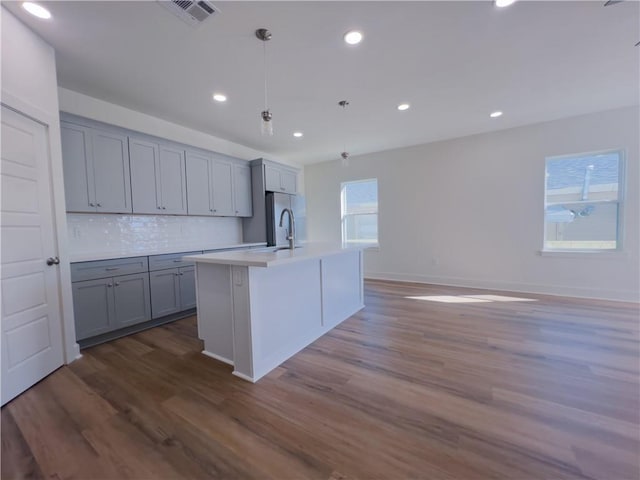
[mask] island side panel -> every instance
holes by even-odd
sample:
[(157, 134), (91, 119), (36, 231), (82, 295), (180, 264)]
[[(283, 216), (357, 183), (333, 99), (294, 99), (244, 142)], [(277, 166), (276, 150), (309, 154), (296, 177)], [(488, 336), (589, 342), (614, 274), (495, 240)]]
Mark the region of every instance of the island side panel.
[(249, 278), (251, 313), (251, 327), (253, 342), (253, 380), (255, 381), (318, 338), (324, 333), (321, 321), (321, 290), (320, 259), (312, 259), (268, 268), (249, 267)]
[(197, 272), (197, 301), (198, 335), (204, 342), (204, 353), (229, 364), (234, 364), (233, 339), (233, 309), (230, 267), (226, 265), (209, 264), (197, 262), (196, 266)]
[(362, 268), (362, 250), (355, 250), (325, 257), (321, 259), (323, 325), (327, 331), (340, 323), (364, 307), (362, 292), (363, 285)]
[(238, 266), (233, 266), (231, 269), (232, 276), (233, 308), (233, 338), (234, 360), (234, 370), (233, 374), (248, 381), (255, 381), (254, 374), (254, 367), (253, 363), (255, 344), (255, 334), (252, 330), (252, 309), (250, 303), (250, 295), (249, 270), (254, 267)]

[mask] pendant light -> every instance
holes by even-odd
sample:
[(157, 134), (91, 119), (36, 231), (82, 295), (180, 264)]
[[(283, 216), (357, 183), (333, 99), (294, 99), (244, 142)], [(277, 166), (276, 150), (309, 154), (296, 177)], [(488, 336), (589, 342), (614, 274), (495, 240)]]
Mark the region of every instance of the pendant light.
[(272, 36), (271, 32), (264, 28), (256, 30), (255, 34), (257, 38), (263, 42), (264, 75), (264, 110), (260, 113), (261, 121), (261, 132), (263, 136), (273, 136), (273, 129), (272, 114), (268, 107), (267, 84), (267, 71), (266, 48), (266, 42), (271, 40)]
[(349, 166), (349, 158), (350, 154), (346, 150), (346, 108), (350, 103), (346, 100), (342, 100), (338, 102), (339, 106), (343, 108), (344, 114), (345, 119), (342, 131), (345, 138), (343, 144), (343, 150), (340, 155), (341, 157), (341, 163), (343, 167)]

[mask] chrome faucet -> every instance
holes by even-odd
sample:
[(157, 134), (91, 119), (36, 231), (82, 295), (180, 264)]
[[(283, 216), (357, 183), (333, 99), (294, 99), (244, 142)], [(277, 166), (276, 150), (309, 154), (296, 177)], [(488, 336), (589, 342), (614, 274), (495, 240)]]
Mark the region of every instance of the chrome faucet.
[(288, 212), (289, 220), (288, 229), (286, 238), (289, 242), (289, 249), (294, 250), (295, 246), (295, 220), (294, 215), (292, 210), (288, 208), (284, 208), (281, 213), (280, 218), (279, 226), (283, 227), (284, 214)]

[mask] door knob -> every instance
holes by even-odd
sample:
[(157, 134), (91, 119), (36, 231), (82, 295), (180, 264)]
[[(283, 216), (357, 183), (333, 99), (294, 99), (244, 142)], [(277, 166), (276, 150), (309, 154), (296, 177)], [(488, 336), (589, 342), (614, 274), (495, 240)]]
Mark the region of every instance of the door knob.
[(58, 265), (60, 262), (59, 258), (57, 256), (55, 257), (49, 257), (46, 261), (47, 266)]

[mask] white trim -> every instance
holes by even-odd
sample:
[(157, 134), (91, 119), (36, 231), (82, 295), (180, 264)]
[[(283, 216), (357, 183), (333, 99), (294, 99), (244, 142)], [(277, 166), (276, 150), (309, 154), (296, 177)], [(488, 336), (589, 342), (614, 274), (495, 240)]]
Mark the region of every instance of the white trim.
[(1, 103), (9, 108), (18, 112), (46, 126), (50, 126), (54, 123), (55, 119), (47, 112), (30, 103), (25, 101), (9, 92), (3, 88), (0, 93), (1, 99)]
[(221, 356), (208, 351), (204, 349), (201, 353), (207, 356), (222, 362), (229, 365), (234, 365), (233, 361)]
[(257, 381), (252, 377), (248, 376), (244, 374), (234, 370), (232, 373), (234, 375), (244, 380), (254, 383)]
[(593, 259), (604, 260), (617, 260), (626, 261), (629, 257), (628, 252), (613, 249), (609, 250), (541, 250), (536, 253), (541, 256), (545, 257), (568, 258)]
[(66, 220), (66, 211), (62, 165), (61, 140), (58, 111), (52, 114), (30, 103), (2, 88), (0, 92), (0, 103), (5, 106), (42, 124), (47, 128), (47, 136), (50, 172), (50, 180), (53, 206), (53, 217), (56, 240), (57, 255), (61, 260), (58, 270), (60, 294), (60, 312), (64, 357), (65, 364), (69, 364), (81, 357), (80, 348), (76, 340), (75, 325), (72, 296)]
[(370, 272), (365, 274), (365, 279), (384, 280), (431, 284), (437, 285), (505, 291), (510, 292), (527, 293), (581, 298), (640, 303), (640, 292), (631, 290), (615, 290), (575, 287), (569, 287), (554, 285), (546, 285), (498, 281), (452, 277), (440, 277), (416, 274), (407, 274), (387, 272)]

